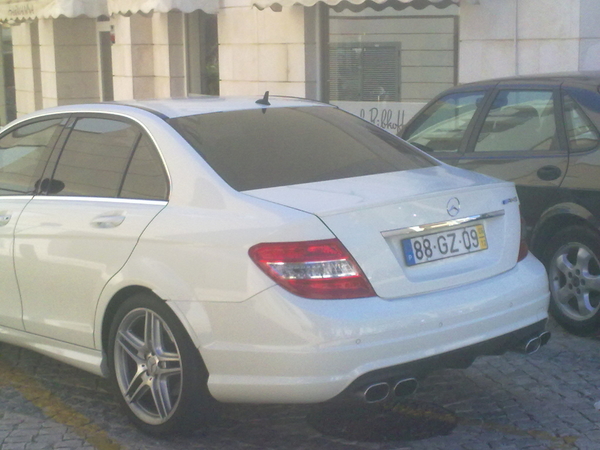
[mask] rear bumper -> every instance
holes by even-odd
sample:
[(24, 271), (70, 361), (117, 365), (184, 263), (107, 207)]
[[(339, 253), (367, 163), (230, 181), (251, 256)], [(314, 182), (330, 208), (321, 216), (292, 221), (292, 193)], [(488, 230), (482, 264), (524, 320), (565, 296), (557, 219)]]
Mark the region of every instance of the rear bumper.
[(538, 336), (546, 330), (547, 319), (538, 322), (510, 333), (459, 349), (408, 363), (376, 370), (362, 375), (355, 380), (341, 393), (332, 399), (334, 401), (355, 398), (358, 392), (362, 393), (365, 387), (377, 383), (385, 382), (393, 385), (399, 380), (410, 378), (420, 378), (435, 370), (447, 368), (463, 369), (469, 367), (477, 357), (489, 355), (501, 355), (510, 350), (516, 349), (520, 344), (534, 336)]
[(530, 255), (511, 270), (495, 277), (452, 289), (416, 296), (391, 300), (372, 298), (348, 300), (311, 300), (299, 298), (277, 287), (273, 287), (242, 303), (207, 303), (172, 305), (184, 311), (190, 325), (202, 342), (200, 351), (210, 374), (208, 384), (211, 394), (219, 401), (265, 403), (311, 403), (327, 401), (361, 384), (369, 383), (370, 377), (409, 375), (409, 369), (424, 371), (444, 367), (453, 367), (482, 354), (498, 353), (517, 343), (520, 337), (542, 329), (546, 320), (549, 295), (545, 269), (534, 256)]

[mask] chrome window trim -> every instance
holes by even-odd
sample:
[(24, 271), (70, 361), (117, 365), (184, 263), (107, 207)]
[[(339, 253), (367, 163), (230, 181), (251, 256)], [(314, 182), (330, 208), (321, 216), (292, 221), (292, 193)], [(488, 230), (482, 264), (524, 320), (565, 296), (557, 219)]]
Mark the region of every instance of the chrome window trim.
[(0, 195), (0, 198), (3, 199), (32, 199), (34, 196), (34, 194), (30, 194), (20, 193), (19, 194), (11, 195)]
[(166, 200), (134, 199), (110, 197), (100, 197), (78, 196), (43, 195), (38, 195), (33, 197), (37, 200), (51, 201), (68, 201), (91, 202), (113, 203), (132, 204), (140, 204), (151, 205), (166, 206), (169, 202)]
[[(47, 117), (54, 116), (56, 117), (72, 115), (100, 115), (121, 117), (132, 121), (139, 125), (145, 132), (152, 142), (160, 157), (167, 177), (169, 188), (169, 198), (172, 191), (172, 178), (163, 154), (154, 137), (146, 126), (139, 120), (125, 113), (119, 112), (115, 112), (87, 110), (86, 111), (78, 110), (65, 110), (63, 111), (53, 111), (46, 114), (41, 114), (34, 117), (30, 117), (19, 119), (11, 124), (10, 128), (5, 127), (0, 130), (0, 134), (4, 134), (8, 130), (20, 125), (22, 123), (33, 121)], [(167, 121), (164, 122), (170, 127)], [(129, 106), (127, 105), (119, 105), (122, 106)]]
[(453, 219), (446, 221), (398, 229), (385, 231), (381, 232), (382, 236), (385, 238), (415, 234), (463, 225), (467, 223), (488, 219), (505, 215), (504, 209), (477, 215), (470, 216), (462, 218)]

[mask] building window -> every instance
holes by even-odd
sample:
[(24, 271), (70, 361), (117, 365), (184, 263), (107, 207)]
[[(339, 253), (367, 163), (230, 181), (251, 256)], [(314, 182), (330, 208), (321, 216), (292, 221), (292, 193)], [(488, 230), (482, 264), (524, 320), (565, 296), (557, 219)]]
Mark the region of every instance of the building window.
[(394, 133), (427, 102), (441, 92), (457, 84), (458, 34), (458, 6), (454, 5), (441, 9), (431, 6), (421, 10), (414, 9), (401, 2), (397, 5), (399, 10), (389, 7), (377, 11), (366, 7), (350, 9), (339, 5), (328, 9), (326, 64), (325, 65), (327, 85), (324, 90), (329, 93), (327, 100)]
[(188, 93), (193, 94), (219, 95), (219, 72), (218, 49), (218, 39), (217, 16), (212, 14), (207, 14), (202, 11), (196, 11), (186, 15), (186, 38), (187, 60), (187, 85)]
[(400, 96), (399, 88), (401, 75), (399, 71), (400, 45), (389, 44), (355, 45), (331, 44), (329, 51), (330, 73), (330, 101), (342, 100), (353, 101), (398, 101)]

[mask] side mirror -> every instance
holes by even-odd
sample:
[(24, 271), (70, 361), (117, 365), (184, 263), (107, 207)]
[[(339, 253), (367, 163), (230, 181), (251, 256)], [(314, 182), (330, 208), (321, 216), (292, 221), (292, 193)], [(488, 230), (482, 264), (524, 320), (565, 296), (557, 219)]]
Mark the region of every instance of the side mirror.
[(35, 185), (36, 191), (41, 193), (48, 194), (55, 194), (61, 192), (65, 188), (65, 184), (62, 181), (53, 179), (45, 178), (45, 179), (37, 181)]

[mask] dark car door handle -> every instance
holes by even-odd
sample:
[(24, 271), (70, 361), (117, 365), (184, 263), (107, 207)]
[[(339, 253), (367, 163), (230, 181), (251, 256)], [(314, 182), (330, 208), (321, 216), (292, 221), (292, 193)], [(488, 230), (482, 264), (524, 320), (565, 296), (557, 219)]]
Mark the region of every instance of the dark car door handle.
[(537, 172), (538, 177), (543, 180), (548, 181), (554, 180), (560, 177), (562, 173), (561, 169), (555, 166), (550, 165), (540, 168)]

